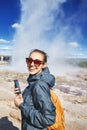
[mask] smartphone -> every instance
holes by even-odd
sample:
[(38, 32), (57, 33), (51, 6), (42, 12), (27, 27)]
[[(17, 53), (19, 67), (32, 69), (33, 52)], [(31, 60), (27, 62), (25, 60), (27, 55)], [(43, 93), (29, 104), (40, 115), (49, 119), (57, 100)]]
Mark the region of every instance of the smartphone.
[(20, 85), (19, 86), (19, 81), (17, 79), (15, 80), (14, 81), (15, 88), (18, 88), (18, 90), (17, 94), (21, 94)]

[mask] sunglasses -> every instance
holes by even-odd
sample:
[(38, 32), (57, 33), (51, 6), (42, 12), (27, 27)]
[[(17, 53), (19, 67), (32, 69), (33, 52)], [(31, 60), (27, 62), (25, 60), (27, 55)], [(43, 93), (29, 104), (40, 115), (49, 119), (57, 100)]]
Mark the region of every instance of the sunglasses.
[(32, 63), (33, 62), (35, 66), (36, 67), (38, 67), (45, 62), (41, 61), (38, 59), (33, 60), (32, 58), (26, 58), (26, 63), (30, 66)]

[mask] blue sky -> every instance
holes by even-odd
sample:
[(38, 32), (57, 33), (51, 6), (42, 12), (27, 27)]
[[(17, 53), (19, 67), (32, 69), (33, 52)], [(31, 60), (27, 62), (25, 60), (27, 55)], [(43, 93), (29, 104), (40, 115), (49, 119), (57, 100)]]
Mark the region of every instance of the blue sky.
[(7, 54), (11, 55), (12, 50), (10, 49), (13, 49), (13, 38), (15, 33), (15, 29), (13, 28), (12, 27), (13, 24), (20, 21), (20, 12), (21, 14), (20, 9), (20, 1), (18, 0), (0, 0), (0, 50), (1, 54)]
[[(18, 46), (18, 41), (23, 41), (23, 32), (27, 27), (26, 31), (27, 31), (29, 35), (33, 35), (33, 37), (30, 41), (32, 41), (32, 39), (37, 39), (36, 36), (38, 37), (38, 35), (40, 36), (40, 40), (38, 41), (41, 41), (41, 38), (48, 44), (52, 43), (52, 46), (50, 47), (53, 47), (53, 45), (58, 46), (58, 50), (61, 50), (61, 46), (63, 46), (64, 50), (63, 48), (64, 52), (65, 50), (69, 51), (68, 57), (80, 57), (87, 58), (87, 28), (86, 30), (87, 22), (87, 1), (85, 0), (54, 0), (47, 0), (48, 2), (45, 1), (45, 4), (43, 1), (38, 0), (38, 4), (36, 3), (34, 2), (36, 1), (31, 2), (31, 0), (25, 0), (28, 2), (26, 2), (23, 0), (0, 0), (0, 52), (3, 54), (11, 54), (14, 46), (14, 43), (15, 39), (18, 40), (16, 46)], [(42, 5), (41, 11), (44, 10), (44, 13), (39, 13), (40, 9), (39, 6), (40, 8), (39, 4)], [(38, 33), (37, 35), (37, 31), (35, 31), (39, 26), (38, 27), (38, 22), (40, 24), (40, 28), (38, 29)], [(19, 32), (22, 32), (22, 34), (20, 34), (20, 36), (22, 40), (18, 39), (19, 35)], [(59, 41), (62, 41), (63, 38), (63, 43), (57, 44), (57, 39), (59, 43)], [(29, 27), (29, 30), (35, 30), (30, 32), (29, 33), (27, 26)], [(20, 28), (18, 27), (22, 27), (24, 30), (20, 31)], [(26, 37), (28, 36), (24, 36), (28, 41), (30, 40)], [(26, 19), (26, 15), (30, 18), (28, 19), (27, 17)], [(37, 12), (36, 12), (38, 9), (39, 7), (39, 11)], [(54, 44), (54, 41), (56, 41), (56, 44)], [(50, 1), (52, 2), (54, 3), (50, 3)], [(37, 14), (38, 16), (38, 17), (36, 16)], [(28, 20), (29, 22), (29, 23), (27, 22)], [(29, 47), (31, 47), (30, 44)], [(32, 25), (31, 23), (32, 20)], [(22, 45), (23, 46), (24, 42)], [(35, 9), (34, 7), (35, 5)], [(45, 10), (44, 8), (45, 6)]]
[(0, 0), (0, 38), (10, 40), (12, 39), (14, 33), (14, 29), (12, 29), (11, 25), (14, 24), (14, 23), (19, 21), (20, 19), (20, 1), (18, 0)]

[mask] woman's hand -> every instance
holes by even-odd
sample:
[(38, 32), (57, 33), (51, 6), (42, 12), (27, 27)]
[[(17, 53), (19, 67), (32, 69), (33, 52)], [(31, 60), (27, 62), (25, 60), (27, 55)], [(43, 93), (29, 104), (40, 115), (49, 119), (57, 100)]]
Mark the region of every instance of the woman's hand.
[(14, 94), (18, 95), (17, 92), (18, 92), (18, 88), (15, 88), (14, 86)]
[(22, 102), (23, 104), (23, 99), (22, 94), (16, 94), (16, 96), (14, 100), (14, 102), (17, 108)]

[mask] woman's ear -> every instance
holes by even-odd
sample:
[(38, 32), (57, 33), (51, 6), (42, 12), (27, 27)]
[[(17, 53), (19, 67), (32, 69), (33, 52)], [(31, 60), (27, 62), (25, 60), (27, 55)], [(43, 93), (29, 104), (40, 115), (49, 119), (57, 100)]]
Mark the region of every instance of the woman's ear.
[(47, 64), (46, 66), (46, 63), (44, 63), (42, 68), (44, 68), (42, 69), (46, 68)]

